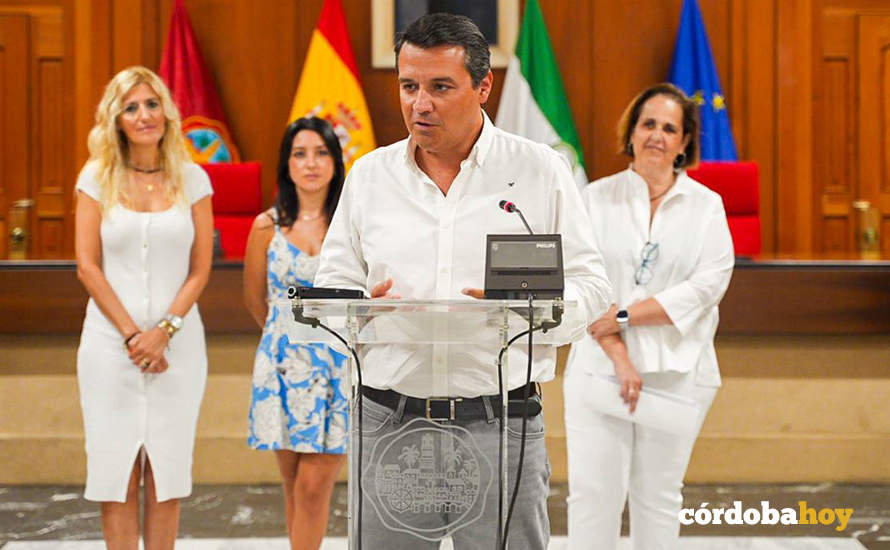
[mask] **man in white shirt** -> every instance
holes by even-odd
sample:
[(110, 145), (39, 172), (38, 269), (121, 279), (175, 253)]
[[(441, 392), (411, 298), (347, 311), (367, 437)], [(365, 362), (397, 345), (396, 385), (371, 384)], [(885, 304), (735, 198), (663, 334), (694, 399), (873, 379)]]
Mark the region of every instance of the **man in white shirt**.
[[(568, 165), (554, 149), (496, 129), (482, 109), (492, 88), (488, 45), (478, 28), (468, 18), (440, 13), (427, 15), (412, 23), (399, 38), (396, 47), (401, 109), (410, 138), (378, 149), (358, 160), (350, 172), (322, 249), (315, 285), (361, 289), (373, 297), (401, 297), (407, 299), (456, 299), (465, 296), (482, 297), (486, 233), (524, 233), (519, 217), (497, 208), (504, 198), (520, 206), (535, 233), (560, 233), (563, 241), (566, 300), (580, 305), (570, 322), (585, 326), (608, 308), (611, 291), (600, 256), (591, 239), (588, 220)], [(452, 450), (436, 448), (437, 457), (459, 455), (477, 471), (487, 460), (497, 468), (499, 398), (495, 362), (498, 350), (489, 346), (462, 346), (442, 344), (392, 345), (370, 346), (363, 352), (363, 472), (375, 454), (374, 444), (416, 418), (427, 416), (431, 403), (446, 412), (444, 426), (456, 427), (474, 441), (453, 443)], [(361, 537), (368, 548), (438, 548), (437, 540), (450, 533), (457, 548), (494, 548), (497, 535), (497, 473), (486, 490), (484, 480), (473, 494), (470, 509), (416, 501), (418, 497), (385, 499), (376, 493), (382, 484), (365, 483)], [(528, 419), (521, 484), (509, 528), (509, 546), (520, 549), (545, 549), (550, 538), (546, 504), (549, 478), (542, 413)], [(542, 347), (535, 349), (531, 380), (541, 382), (554, 378), (555, 350)], [(510, 416), (507, 429), (510, 487), (512, 491), (519, 456), (521, 419)], [(525, 395), (525, 368), (512, 368), (507, 381), (510, 401)], [(525, 350), (510, 349), (510, 364), (526, 366)], [(441, 402), (426, 398), (458, 395), (464, 399)], [(540, 397), (532, 387), (533, 409), (539, 409)], [(380, 509), (395, 502), (396, 511)], [(397, 507), (411, 505), (415, 514)], [(410, 471), (415, 460), (404, 460)]]

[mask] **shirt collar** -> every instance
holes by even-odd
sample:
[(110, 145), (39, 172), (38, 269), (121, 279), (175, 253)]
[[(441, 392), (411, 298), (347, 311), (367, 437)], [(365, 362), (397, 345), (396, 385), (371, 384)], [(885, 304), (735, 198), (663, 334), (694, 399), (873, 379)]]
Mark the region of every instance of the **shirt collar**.
[[(675, 196), (690, 194), (693, 180), (687, 174), (685, 169), (677, 173), (676, 178), (676, 182), (666, 194), (663, 198), (662, 203)], [(626, 171), (628, 180), (632, 183), (636, 192), (648, 196), (648, 186), (645, 180), (637, 173), (632, 169), (632, 163), (630, 163)]]
[[(478, 166), (482, 166), (491, 148), (494, 134), (497, 130), (491, 121), (484, 109), (482, 109), (483, 123), (482, 129), (480, 134), (473, 146), (466, 160), (472, 162)], [(409, 166), (413, 166), (419, 169), (416, 165), (415, 155), (417, 145), (409, 134), (404, 152), (404, 160)]]

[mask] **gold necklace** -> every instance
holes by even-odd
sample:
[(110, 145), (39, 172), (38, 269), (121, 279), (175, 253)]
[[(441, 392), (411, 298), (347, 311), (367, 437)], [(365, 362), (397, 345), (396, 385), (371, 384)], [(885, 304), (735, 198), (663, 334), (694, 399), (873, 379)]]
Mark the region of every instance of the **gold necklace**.
[[(144, 169), (133, 166), (128, 164), (127, 168), (135, 172), (149, 175), (158, 173), (162, 171), (162, 169), (160, 166), (156, 168), (150, 169)], [(152, 192), (154, 189), (154, 182), (146, 182), (146, 188), (148, 192)]]
[(665, 195), (672, 187), (674, 183), (671, 183), (664, 191), (653, 197), (650, 197), (650, 202), (657, 200)]

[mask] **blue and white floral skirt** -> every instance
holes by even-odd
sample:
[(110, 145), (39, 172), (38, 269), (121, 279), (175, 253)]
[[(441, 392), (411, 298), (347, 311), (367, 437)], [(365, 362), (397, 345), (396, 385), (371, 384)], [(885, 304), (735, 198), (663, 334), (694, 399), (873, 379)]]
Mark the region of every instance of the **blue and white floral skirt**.
[(262, 450), (288, 450), (303, 453), (345, 454), (347, 450), (348, 426), (348, 404), (345, 371), (348, 364), (345, 356), (322, 344), (291, 344), (286, 334), (264, 331), (256, 356), (252, 384), (252, 398), (250, 407), (248, 445), (252, 448)]

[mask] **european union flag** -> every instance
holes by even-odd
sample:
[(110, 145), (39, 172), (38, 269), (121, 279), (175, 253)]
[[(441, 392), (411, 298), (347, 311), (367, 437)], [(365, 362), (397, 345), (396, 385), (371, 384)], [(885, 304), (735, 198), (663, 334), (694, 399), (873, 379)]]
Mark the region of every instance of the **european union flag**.
[(701, 121), (701, 160), (716, 160), (733, 161), (737, 160), (737, 153), (724, 98), (703, 22), (696, 0), (684, 0), (669, 80), (698, 102)]

